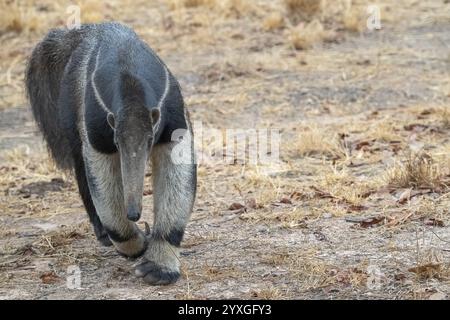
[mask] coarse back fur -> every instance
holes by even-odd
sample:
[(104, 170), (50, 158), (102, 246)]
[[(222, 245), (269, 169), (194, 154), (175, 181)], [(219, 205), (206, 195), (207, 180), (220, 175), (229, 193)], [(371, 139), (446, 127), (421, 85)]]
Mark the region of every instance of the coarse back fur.
[[(97, 92), (93, 92), (91, 78), (98, 65), (99, 70), (95, 76), (99, 93), (109, 108), (114, 107), (114, 100), (119, 92), (121, 102), (126, 103), (129, 98), (123, 92), (123, 84), (136, 82), (139, 86), (134, 86), (140, 92), (144, 92), (148, 107), (156, 107), (157, 102), (163, 95), (166, 87), (164, 78), (170, 78), (170, 93), (166, 99), (166, 105), (157, 107), (164, 109), (159, 131), (155, 133), (155, 140), (166, 142), (170, 141), (172, 131), (179, 128), (185, 128), (183, 109), (183, 101), (179, 84), (157, 55), (129, 28), (118, 23), (85, 24), (76, 30), (54, 29), (37, 45), (32, 54), (26, 72), (26, 87), (35, 120), (44, 137), (51, 155), (60, 169), (74, 169), (73, 156), (81, 153), (82, 133), (79, 128), (84, 116), (80, 110), (82, 104), (86, 104), (87, 125), (101, 131), (101, 135), (90, 134), (89, 138), (110, 138), (111, 133), (105, 119), (104, 108), (100, 108)], [(100, 141), (104, 151), (114, 151), (114, 145)], [(121, 79), (121, 86), (116, 86), (116, 79)], [(131, 74), (133, 78), (127, 82), (127, 74)], [(87, 68), (87, 74), (83, 74), (83, 68)], [(164, 74), (164, 67), (168, 73), (167, 77)], [(148, 68), (141, 68), (144, 64)], [(141, 89), (141, 84), (146, 87)]]
[(59, 92), (61, 79), (65, 68), (75, 47), (79, 44), (81, 37), (81, 33), (72, 33), (72, 37), (71, 41), (67, 41), (68, 30), (56, 29), (51, 31), (36, 47), (33, 52), (26, 71), (26, 87), (29, 100), (32, 108), (32, 112), (40, 130), (43, 134), (50, 152), (57, 165), (62, 169), (71, 169), (73, 166), (73, 160), (71, 154), (71, 146), (68, 142), (65, 135), (61, 134), (63, 131), (59, 115), (58, 102)]

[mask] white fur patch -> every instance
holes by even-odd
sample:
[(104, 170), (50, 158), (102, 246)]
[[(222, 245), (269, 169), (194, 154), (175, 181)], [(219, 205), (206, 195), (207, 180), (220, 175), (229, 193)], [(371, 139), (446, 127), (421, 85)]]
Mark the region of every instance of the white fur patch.
[(85, 105), (86, 87), (88, 75), (87, 77), (87, 71), (88, 63), (95, 46), (95, 43), (93, 43), (88, 51), (84, 56), (82, 62), (81, 60), (80, 72), (78, 76), (78, 89), (80, 97), (81, 97), (79, 102), (80, 104), (77, 109), (78, 113), (78, 129), (80, 133), (83, 143), (87, 143), (88, 139), (87, 134), (87, 130), (85, 120)]
[(94, 70), (91, 75), (91, 84), (93, 88), (94, 94), (97, 101), (102, 108), (107, 114), (111, 112), (106, 106), (98, 90), (97, 89), (95, 82), (95, 77), (98, 65), (99, 57), (101, 52), (99, 47), (99, 50), (96, 56), (95, 67), (94, 65)]
[[(161, 65), (164, 69), (165, 77), (165, 88), (163, 93), (158, 103), (157, 107), (160, 112), (160, 114), (162, 113), (161, 110), (169, 93), (170, 89), (170, 75), (168, 70), (166, 66), (158, 59), (159, 60)], [(154, 132), (158, 132), (160, 126), (161, 120), (162, 115), (161, 115), (156, 123), (154, 125), (153, 123), (153, 128)]]
[(162, 234), (166, 234), (175, 228), (180, 229), (184, 229), (192, 211), (194, 200), (194, 194), (195, 186), (192, 185), (193, 181), (192, 176), (192, 165), (180, 164), (174, 164), (171, 159), (172, 150), (176, 143), (172, 142), (168, 144), (155, 145), (152, 155), (152, 169), (154, 196), (154, 212), (155, 218), (154, 225), (154, 229)]
[(164, 65), (163, 65), (165, 76), (165, 88), (163, 93), (158, 104), (158, 109), (161, 109), (162, 105), (163, 106), (169, 92), (170, 86), (170, 75), (168, 70), (166, 66)]

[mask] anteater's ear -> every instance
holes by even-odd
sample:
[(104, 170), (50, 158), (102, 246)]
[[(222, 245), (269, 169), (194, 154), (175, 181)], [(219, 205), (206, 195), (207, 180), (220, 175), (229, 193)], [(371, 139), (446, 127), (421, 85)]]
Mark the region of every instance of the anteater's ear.
[(153, 108), (151, 112), (152, 122), (153, 127), (159, 122), (160, 118), (160, 110), (157, 108)]
[(115, 119), (113, 113), (111, 113), (111, 112), (107, 114), (107, 121), (110, 126), (114, 131), (115, 127)]

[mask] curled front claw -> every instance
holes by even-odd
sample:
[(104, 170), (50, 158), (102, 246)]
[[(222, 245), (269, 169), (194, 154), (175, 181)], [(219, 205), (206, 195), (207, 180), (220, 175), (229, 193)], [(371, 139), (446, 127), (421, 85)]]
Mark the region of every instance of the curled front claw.
[(174, 283), (180, 278), (180, 263), (178, 257), (178, 248), (171, 246), (168, 242), (157, 239), (150, 239), (147, 250), (140, 261), (135, 267), (135, 273), (137, 277), (142, 278), (147, 283), (151, 285), (166, 285)]
[(153, 285), (167, 285), (175, 283), (180, 277), (180, 272), (177, 270), (172, 270), (169, 268), (159, 265), (152, 261), (145, 260), (135, 268), (135, 272), (136, 276), (143, 279), (147, 284)]

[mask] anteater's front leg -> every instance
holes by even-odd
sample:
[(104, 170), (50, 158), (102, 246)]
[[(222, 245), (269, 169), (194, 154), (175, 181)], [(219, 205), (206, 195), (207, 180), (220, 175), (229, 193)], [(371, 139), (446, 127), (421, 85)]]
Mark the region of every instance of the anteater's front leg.
[[(144, 262), (136, 267), (137, 276), (142, 277), (147, 284), (160, 285), (174, 283), (180, 276), (180, 265), (178, 255), (178, 249), (182, 240), (185, 228), (193, 208), (196, 188), (196, 164), (192, 161), (184, 161), (180, 164), (175, 163), (172, 156), (173, 148), (178, 145), (176, 142), (154, 145), (152, 156), (152, 169), (154, 196), (154, 225), (151, 239), (144, 257)], [(180, 151), (190, 154), (193, 160), (193, 143), (184, 143), (177, 146), (185, 149)]]
[(83, 152), (90, 192), (99, 217), (108, 235), (118, 252), (128, 257), (136, 258), (142, 255), (146, 249), (147, 243), (145, 236), (139, 229), (135, 223), (128, 220), (125, 209), (121, 174), (120, 159), (118, 153), (111, 155), (103, 154), (95, 150), (90, 146), (85, 146)]

